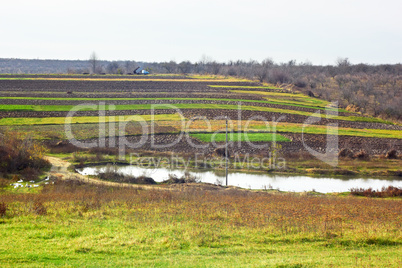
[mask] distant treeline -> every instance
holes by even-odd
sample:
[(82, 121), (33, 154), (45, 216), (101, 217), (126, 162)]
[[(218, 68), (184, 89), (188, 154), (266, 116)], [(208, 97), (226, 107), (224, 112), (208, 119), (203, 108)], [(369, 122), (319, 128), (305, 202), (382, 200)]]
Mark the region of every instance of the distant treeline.
[(226, 63), (220, 63), (205, 57), (198, 62), (185, 61), (178, 63), (174, 61), (156, 63), (129, 61), (101, 61), (95, 57), (91, 60), (36, 60), (14, 59), (0, 59), (0, 73), (27, 74), (67, 73), (72, 74), (92, 73), (115, 74), (132, 74), (135, 68), (140, 67), (154, 73), (175, 73), (186, 74), (193, 73), (243, 77), (273, 84), (285, 84), (309, 94), (331, 101), (339, 101), (340, 106), (351, 110), (398, 121), (402, 121), (402, 71), (402, 64), (369, 65), (365, 64), (351, 64), (347, 58), (339, 58), (334, 65), (319, 66), (306, 62), (298, 63), (294, 60), (284, 63), (276, 63), (270, 59), (266, 59), (261, 62), (255, 61), (230, 61)]

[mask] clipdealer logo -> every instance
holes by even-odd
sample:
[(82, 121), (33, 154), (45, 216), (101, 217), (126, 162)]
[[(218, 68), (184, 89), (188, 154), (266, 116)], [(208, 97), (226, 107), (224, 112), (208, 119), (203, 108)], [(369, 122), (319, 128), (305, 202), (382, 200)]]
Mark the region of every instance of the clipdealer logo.
[(322, 115), (319, 110), (308, 117), (308, 118), (304, 123), (302, 129), (302, 142), (305, 149), (312, 155), (318, 159), (334, 167), (338, 165), (338, 157), (337, 153), (339, 148), (338, 123), (328, 123), (326, 129), (326, 143), (324, 152), (317, 151), (313, 149), (306, 144), (305, 134), (307, 128), (311, 125), (322, 121), (323, 117), (328, 120), (335, 119), (338, 115), (338, 102), (336, 101), (330, 103), (325, 109), (325, 115)]

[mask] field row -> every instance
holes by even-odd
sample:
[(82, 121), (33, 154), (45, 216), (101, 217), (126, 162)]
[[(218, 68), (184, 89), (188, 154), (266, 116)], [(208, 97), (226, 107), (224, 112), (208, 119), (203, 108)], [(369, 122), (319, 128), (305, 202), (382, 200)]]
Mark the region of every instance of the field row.
[[(112, 133), (119, 133), (119, 123), (128, 122), (136, 123), (134, 126), (130, 124), (123, 129), (122, 135), (139, 135), (143, 133), (143, 126), (147, 129), (153, 124), (160, 128), (155, 130), (155, 133), (178, 133), (182, 131), (187, 132), (212, 132), (223, 130), (225, 124), (225, 120), (190, 120), (186, 119), (179, 114), (159, 114), (155, 115), (136, 115), (114, 116), (92, 117), (70, 117), (66, 118), (62, 117), (46, 118), (6, 118), (0, 119), (0, 125), (21, 132), (35, 132), (35, 138), (42, 139), (52, 138), (67, 139), (64, 135), (65, 124), (72, 124), (72, 129), (78, 133), (80, 139), (86, 139), (98, 137), (99, 133), (99, 123), (107, 123), (106, 128), (110, 128), (109, 123), (115, 123), (113, 127), (117, 129)], [(229, 131), (262, 132), (299, 133), (315, 134), (326, 135), (330, 129), (336, 135), (367, 137), (402, 139), (402, 130), (366, 129), (343, 128), (341, 127), (329, 129), (324, 125), (306, 125), (294, 123), (282, 122), (245, 121), (229, 120)]]
[(300, 115), (308, 117), (323, 118), (327, 117), (336, 120), (340, 120), (358, 122), (362, 122), (383, 123), (388, 124), (389, 122), (376, 118), (353, 116), (334, 116), (318, 113), (314, 113), (303, 111), (284, 109), (267, 107), (244, 105), (217, 104), (201, 103), (179, 103), (169, 104), (162, 103), (160, 104), (143, 104), (121, 105), (105, 105), (105, 106), (93, 104), (89, 106), (78, 107), (74, 105), (4, 105), (0, 106), (0, 111), (43, 111), (47, 112), (58, 111), (63, 111), (65, 112), (77, 110), (82, 111), (105, 110), (113, 111), (126, 110), (147, 110), (170, 109), (202, 109), (225, 110), (232, 110), (253, 111), (268, 112), (284, 114), (289, 114)]
[[(38, 79), (34, 80), (0, 80), (0, 91), (8, 91), (23, 92), (38, 91), (79, 92), (95, 92), (99, 91), (110, 92), (152, 91), (173, 92), (207, 92), (225, 92), (230, 88), (216, 88), (210, 87), (215, 85), (222, 86), (228, 86), (233, 89), (253, 89), (251, 88), (244, 88), (244, 86), (251, 87), (256, 87), (257, 90), (262, 90), (260, 84), (251, 82), (244, 82), (225, 80), (220, 81), (210, 80), (192, 80), (192, 79), (180, 81), (174, 80), (141, 80), (129, 81), (131, 80), (120, 81), (115, 79), (105, 80), (59, 80)], [(266, 90), (273, 91), (267, 88)]]
[[(123, 98), (119, 97), (113, 98), (77, 98), (71, 97), (67, 98), (53, 97), (0, 97), (0, 101), (3, 100), (3, 106), (6, 105), (19, 104), (21, 105), (29, 103), (34, 100), (36, 104), (44, 103), (41, 105), (45, 105), (51, 101), (52, 105), (57, 104), (64, 105), (73, 104), (79, 101), (83, 102), (106, 101), (111, 104), (118, 104), (123, 102), (134, 101), (141, 103), (141, 102), (153, 102), (161, 100), (164, 101), (168, 100), (173, 101), (208, 101), (246, 103), (265, 104), (269, 104), (287, 106), (298, 108), (304, 108), (309, 109), (312, 113), (316, 109), (324, 110), (325, 109), (331, 111), (337, 111), (333, 108), (320, 105), (307, 105), (300, 101), (290, 101), (273, 99), (269, 100), (257, 100), (239, 99), (231, 98), (233, 99), (215, 98), (177, 98), (173, 97), (159, 98)], [(347, 111), (339, 108), (339, 112), (349, 113)]]

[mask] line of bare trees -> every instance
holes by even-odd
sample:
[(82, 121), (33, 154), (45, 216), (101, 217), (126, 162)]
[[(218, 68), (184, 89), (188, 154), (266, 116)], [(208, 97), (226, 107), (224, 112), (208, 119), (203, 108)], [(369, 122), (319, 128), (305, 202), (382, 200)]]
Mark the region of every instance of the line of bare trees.
[(226, 63), (221, 63), (211, 60), (204, 60), (194, 63), (187, 61), (177, 63), (173, 61), (167, 62), (146, 64), (157, 73), (179, 73), (186, 74), (190, 73), (220, 75), (242, 77), (268, 83), (292, 85), (297, 90), (331, 101), (338, 101), (341, 107), (351, 110), (396, 121), (402, 121), (402, 64), (371, 65), (367, 64), (351, 64), (347, 58), (339, 58), (334, 65), (319, 66), (306, 62), (298, 63), (294, 60), (284, 63), (277, 63), (268, 58), (261, 62), (253, 61), (230, 61)]

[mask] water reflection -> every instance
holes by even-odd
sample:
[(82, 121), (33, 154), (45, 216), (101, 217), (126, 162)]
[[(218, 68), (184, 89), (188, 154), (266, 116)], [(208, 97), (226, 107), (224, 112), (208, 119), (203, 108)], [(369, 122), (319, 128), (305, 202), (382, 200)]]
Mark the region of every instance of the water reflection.
[[(314, 190), (321, 193), (336, 192), (343, 192), (348, 191), (352, 188), (367, 188), (380, 189), (384, 186), (389, 186), (402, 187), (402, 180), (394, 179), (355, 178), (343, 177), (329, 178), (331, 177), (322, 177), (316, 178), (305, 176), (281, 175), (277, 175), (261, 173), (230, 172), (228, 178), (229, 185), (252, 189), (279, 189), (283, 191), (290, 191), (301, 192)], [(134, 166), (115, 166), (116, 171), (124, 174), (136, 176), (145, 175), (153, 178), (155, 181), (160, 182), (168, 179), (170, 173), (179, 177), (183, 176), (185, 171), (176, 169), (156, 168), (153, 169)], [(190, 174), (200, 178), (200, 181), (210, 183), (225, 182), (225, 176), (224, 171), (198, 170), (190, 171)], [(83, 175), (95, 175), (106, 170), (106, 166), (98, 166), (96, 167), (87, 167), (76, 170)]]

